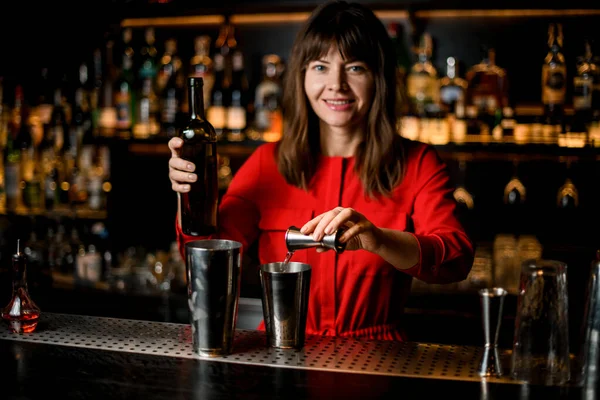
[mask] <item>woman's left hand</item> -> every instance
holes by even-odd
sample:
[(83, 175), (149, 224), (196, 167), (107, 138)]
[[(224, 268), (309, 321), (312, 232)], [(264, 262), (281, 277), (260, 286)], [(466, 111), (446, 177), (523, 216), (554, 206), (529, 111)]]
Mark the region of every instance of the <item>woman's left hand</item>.
[[(337, 207), (316, 217), (309, 221), (301, 228), (301, 232), (312, 236), (315, 241), (321, 241), (323, 237), (336, 231), (341, 227), (347, 229), (340, 238), (341, 243), (346, 243), (346, 250), (356, 250), (361, 249), (375, 253), (381, 244), (382, 238), (382, 231), (368, 220), (365, 216), (351, 208)], [(328, 249), (318, 247), (316, 252), (322, 252)]]

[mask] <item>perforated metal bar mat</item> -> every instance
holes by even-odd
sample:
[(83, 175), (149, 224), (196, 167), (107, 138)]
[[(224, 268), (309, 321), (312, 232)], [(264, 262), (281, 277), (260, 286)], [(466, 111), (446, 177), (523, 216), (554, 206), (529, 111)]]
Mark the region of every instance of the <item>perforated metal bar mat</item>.
[[(186, 358), (207, 359), (213, 361), (281, 367), (412, 377), (474, 381), (480, 381), (477, 368), (484, 349), (478, 347), (407, 342), (361, 340), (350, 338), (337, 338), (321, 336), (307, 336), (303, 350), (276, 349), (267, 346), (265, 332), (250, 330), (237, 330), (234, 339), (232, 354), (220, 357), (206, 358), (193, 353), (190, 324), (183, 324), (50, 313), (43, 313), (35, 332), (27, 334), (12, 333), (7, 329), (0, 329), (0, 339), (43, 343), (57, 345)], [(521, 383), (505, 376), (498, 378), (489, 378), (487, 382)]]

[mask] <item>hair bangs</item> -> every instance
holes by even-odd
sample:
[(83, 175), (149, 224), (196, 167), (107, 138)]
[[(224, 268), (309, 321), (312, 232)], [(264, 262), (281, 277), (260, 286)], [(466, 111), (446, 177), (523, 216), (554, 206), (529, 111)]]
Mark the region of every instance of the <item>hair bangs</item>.
[(364, 21), (351, 13), (345, 12), (346, 13), (335, 14), (329, 18), (325, 15), (313, 20), (306, 32), (302, 46), (302, 60), (305, 66), (312, 61), (320, 59), (328, 54), (332, 46), (335, 46), (344, 60), (349, 61), (363, 61), (372, 68), (378, 69), (379, 59), (378, 55), (380, 51), (379, 47), (373, 40), (372, 35), (367, 34), (370, 28)]

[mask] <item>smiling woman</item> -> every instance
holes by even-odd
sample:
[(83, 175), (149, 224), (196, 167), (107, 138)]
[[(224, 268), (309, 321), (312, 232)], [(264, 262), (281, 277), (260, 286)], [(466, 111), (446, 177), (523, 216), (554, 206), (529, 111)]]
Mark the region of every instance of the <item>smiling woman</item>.
[[(318, 7), (299, 31), (292, 49), (284, 85), (284, 131), (281, 141), (259, 146), (236, 173), (220, 203), (218, 232), (209, 237), (240, 241), (246, 250), (257, 240), (260, 264), (281, 262), (286, 253), (285, 232), (291, 226), (301, 226), (301, 232), (319, 241), (325, 236), (344, 228), (339, 240), (347, 246), (342, 254), (312, 248), (296, 252), (296, 257), (312, 266), (311, 286), (306, 327), (307, 334), (405, 340), (403, 309), (414, 277), (424, 282), (447, 283), (465, 279), (473, 263), (473, 244), (455, 215), (456, 206), (447, 169), (432, 146), (402, 138), (396, 131), (396, 79), (394, 49), (384, 26), (372, 11), (364, 5), (342, 1), (330, 1)], [(175, 137), (168, 142), (171, 153), (169, 174), (173, 190), (178, 194), (185, 193), (196, 178), (193, 164), (181, 158), (183, 141)], [(176, 230), (181, 251), (187, 242), (199, 238), (183, 234), (176, 218)]]

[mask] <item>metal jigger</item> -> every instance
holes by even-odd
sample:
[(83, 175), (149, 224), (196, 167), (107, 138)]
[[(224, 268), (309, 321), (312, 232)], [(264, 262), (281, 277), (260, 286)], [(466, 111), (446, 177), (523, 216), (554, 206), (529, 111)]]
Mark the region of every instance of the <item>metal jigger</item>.
[(302, 234), (299, 228), (291, 225), (286, 232), (285, 237), (285, 241), (288, 251), (292, 252), (293, 251), (315, 247), (321, 247), (333, 250), (337, 253), (342, 253), (345, 249), (347, 243), (340, 243), (339, 239), (345, 230), (341, 228), (329, 235), (325, 235), (321, 241), (316, 241), (309, 235)]
[(502, 288), (487, 288), (479, 290), (482, 312), (482, 322), (485, 342), (484, 351), (478, 370), (479, 375), (483, 377), (499, 377), (503, 374), (497, 345), (503, 311), (503, 304), (507, 291)]

